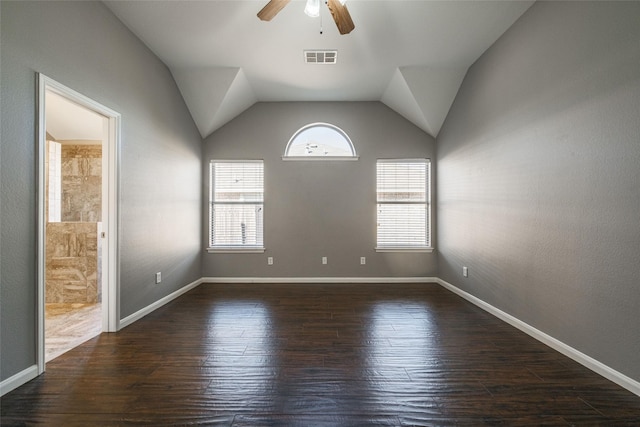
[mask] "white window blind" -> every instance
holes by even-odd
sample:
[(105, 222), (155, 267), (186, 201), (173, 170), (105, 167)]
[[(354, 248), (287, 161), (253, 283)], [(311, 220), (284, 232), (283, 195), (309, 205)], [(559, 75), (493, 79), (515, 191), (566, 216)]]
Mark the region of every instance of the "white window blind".
[(407, 159), (405, 160), (378, 160), (377, 165), (377, 249), (388, 250), (421, 250), (430, 248), (430, 161), (426, 159)]
[(262, 161), (211, 161), (210, 166), (210, 229), (209, 246), (213, 249), (247, 250), (264, 248), (263, 236), (264, 180), (264, 169)]

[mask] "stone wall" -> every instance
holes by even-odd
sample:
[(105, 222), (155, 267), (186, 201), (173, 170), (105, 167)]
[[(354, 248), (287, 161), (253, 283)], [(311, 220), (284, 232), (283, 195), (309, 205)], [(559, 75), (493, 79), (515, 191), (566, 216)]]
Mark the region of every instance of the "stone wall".
[(91, 222), (101, 222), (101, 203), (102, 145), (79, 145), (64, 143), (62, 147), (61, 160), (62, 188), (62, 198), (61, 217), (62, 221)]
[[(100, 242), (99, 235), (101, 231), (101, 205), (102, 145), (82, 143), (77, 144), (66, 142), (60, 146), (58, 142), (49, 142), (47, 207), (49, 207), (46, 240), (46, 303), (96, 303), (101, 301)], [(52, 156), (57, 145), (57, 156)], [(58, 180), (58, 185), (52, 185)], [(57, 162), (59, 166), (54, 167)]]
[(47, 265), (46, 280), (46, 303), (94, 303), (101, 302), (101, 272), (99, 260), (100, 256), (100, 243), (101, 223), (68, 222), (47, 223), (46, 261)]

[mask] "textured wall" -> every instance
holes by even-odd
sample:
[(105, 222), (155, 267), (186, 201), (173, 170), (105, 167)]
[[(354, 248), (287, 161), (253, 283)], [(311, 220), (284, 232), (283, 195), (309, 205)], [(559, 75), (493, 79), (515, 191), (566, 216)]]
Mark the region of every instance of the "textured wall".
[[(203, 154), (203, 178), (205, 182), (203, 228), (208, 230), (208, 165), (211, 159), (264, 159), (265, 193), (264, 234), (266, 254), (204, 254), (203, 259), (203, 276), (230, 277), (393, 277), (433, 276), (437, 273), (436, 253), (375, 253), (376, 239), (376, 159), (381, 158), (434, 158), (434, 139), (379, 102), (320, 103), (259, 103), (206, 139)], [(282, 161), (285, 148), (292, 135), (303, 126), (315, 122), (327, 122), (338, 126), (349, 135), (360, 158), (356, 161)], [(267, 266), (267, 256), (274, 256), (274, 265)], [(367, 265), (360, 265), (360, 256), (367, 257)], [(322, 256), (328, 256), (328, 265), (321, 265)]]
[[(1, 6), (1, 137), (0, 248), (1, 252), (0, 337), (0, 379), (4, 380), (36, 363), (36, 221), (36, 73), (40, 72), (122, 114), (122, 139), (120, 149), (120, 279), (121, 317), (125, 317), (199, 278), (201, 274), (201, 140), (168, 69), (100, 2), (3, 2)], [(163, 281), (159, 286), (154, 283), (155, 271), (163, 271)]]
[[(470, 68), (438, 139), (439, 245), (440, 277), (634, 379), (640, 381), (640, 287), (640, 29), (640, 2), (538, 2)], [(462, 278), (462, 265), (469, 266), (469, 278)]]

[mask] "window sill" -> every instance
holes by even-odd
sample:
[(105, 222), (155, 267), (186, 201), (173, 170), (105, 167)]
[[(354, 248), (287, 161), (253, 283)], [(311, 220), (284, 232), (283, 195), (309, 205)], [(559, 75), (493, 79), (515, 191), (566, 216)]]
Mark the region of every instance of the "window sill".
[(207, 253), (264, 253), (266, 248), (241, 248), (229, 247), (211, 248), (207, 248)]
[(284, 161), (356, 161), (360, 158), (357, 156), (283, 156), (282, 159)]
[(431, 247), (427, 248), (386, 248), (376, 247), (375, 250), (377, 252), (410, 252), (427, 253), (431, 253), (435, 250)]

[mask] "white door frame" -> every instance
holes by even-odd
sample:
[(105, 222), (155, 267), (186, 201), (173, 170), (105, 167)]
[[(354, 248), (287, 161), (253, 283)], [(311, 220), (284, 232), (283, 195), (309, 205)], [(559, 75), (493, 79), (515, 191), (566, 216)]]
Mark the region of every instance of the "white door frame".
[(38, 171), (37, 184), (38, 214), (37, 277), (38, 281), (37, 298), (38, 309), (37, 340), (37, 355), (38, 375), (43, 373), (45, 369), (45, 281), (46, 254), (45, 177), (46, 135), (45, 110), (46, 91), (51, 91), (105, 117), (105, 139), (103, 143), (103, 178), (106, 174), (107, 178), (102, 180), (102, 234), (101, 238), (102, 248), (102, 332), (116, 332), (120, 327), (118, 235), (119, 225), (118, 197), (119, 191), (119, 150), (121, 130), (121, 115), (114, 111), (38, 72)]

